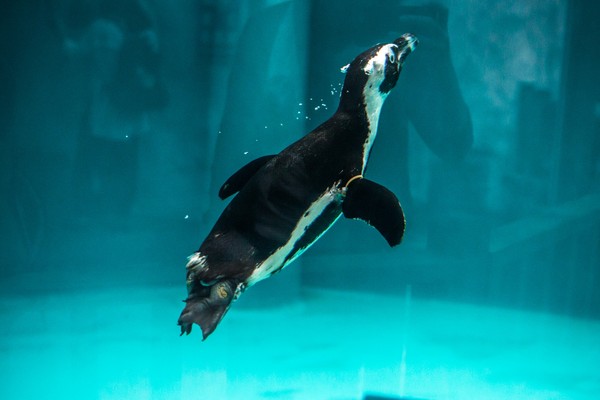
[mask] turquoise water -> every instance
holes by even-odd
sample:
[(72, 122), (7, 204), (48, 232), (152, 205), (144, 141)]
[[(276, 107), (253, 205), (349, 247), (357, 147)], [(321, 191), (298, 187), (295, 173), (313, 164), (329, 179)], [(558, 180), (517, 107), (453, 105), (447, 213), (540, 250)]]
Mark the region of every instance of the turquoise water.
[(3, 398), (191, 399), (200, 398), (265, 399), (356, 399), (367, 393), (403, 398), (560, 399), (595, 399), (599, 389), (598, 375), (600, 323), (550, 314), (419, 299), (410, 300), (408, 306), (403, 296), (387, 296), (344, 291), (306, 290), (300, 302), (272, 309), (233, 309), (223, 322), (218, 333), (202, 344), (197, 337), (179, 338), (174, 332), (176, 327), (165, 317), (179, 311), (179, 305), (171, 300), (179, 294), (178, 288), (110, 289), (71, 294), (2, 298), (2, 323), (6, 328), (2, 336)]
[[(7, 4), (0, 25), (0, 212), (0, 398), (5, 399), (507, 399), (598, 399), (600, 394), (600, 104), (598, 6), (584, 1), (421, 1), (201, 1), (191, 2), (94, 0), (89, 2), (56, 0)], [(177, 322), (186, 295), (185, 266), (228, 202), (217, 199), (218, 188), (233, 172), (259, 156), (276, 153), (330, 117), (337, 107), (344, 77), (339, 69), (375, 43), (390, 42), (407, 31), (419, 36), (419, 46), (407, 59), (398, 83), (382, 108), (378, 133), (365, 177), (384, 185), (397, 195), (408, 221), (403, 243), (391, 249), (377, 231), (363, 222), (341, 219), (290, 267), (244, 292), (206, 342), (195, 325), (191, 335), (180, 337)]]

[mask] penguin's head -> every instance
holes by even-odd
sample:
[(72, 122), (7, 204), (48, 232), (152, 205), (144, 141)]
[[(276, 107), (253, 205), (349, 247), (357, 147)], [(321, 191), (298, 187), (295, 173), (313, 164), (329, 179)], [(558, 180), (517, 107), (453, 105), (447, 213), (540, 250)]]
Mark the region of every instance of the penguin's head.
[(384, 99), (395, 86), (399, 77), (405, 59), (415, 48), (418, 43), (417, 38), (409, 32), (390, 43), (376, 45), (360, 54), (349, 64), (342, 68), (342, 72), (346, 73), (341, 104), (345, 102), (351, 105), (374, 97)]

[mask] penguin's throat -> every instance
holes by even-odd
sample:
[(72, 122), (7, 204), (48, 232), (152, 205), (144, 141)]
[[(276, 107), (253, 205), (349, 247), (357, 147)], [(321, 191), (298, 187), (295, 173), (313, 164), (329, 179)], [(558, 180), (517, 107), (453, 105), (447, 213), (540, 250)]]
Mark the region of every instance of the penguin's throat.
[(363, 155), (362, 172), (364, 172), (366, 168), (371, 149), (377, 134), (378, 125), (381, 108), (387, 95), (376, 90), (377, 91), (365, 91), (364, 96), (364, 101), (367, 124), (367, 132), (363, 147)]

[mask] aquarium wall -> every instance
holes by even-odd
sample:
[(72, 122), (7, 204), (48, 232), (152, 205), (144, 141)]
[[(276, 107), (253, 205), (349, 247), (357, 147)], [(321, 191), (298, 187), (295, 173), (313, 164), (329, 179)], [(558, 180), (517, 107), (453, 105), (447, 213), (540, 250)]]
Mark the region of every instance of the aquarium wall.
[[(55, 290), (107, 285), (174, 284), (181, 280), (181, 263), (197, 246), (226, 203), (215, 197), (220, 185), (235, 170), (258, 156), (276, 153), (328, 118), (336, 109), (344, 76), (338, 71), (361, 49), (410, 29), (425, 29), (420, 49), (406, 65), (399, 83), (382, 110), (380, 130), (369, 167), (369, 177), (393, 189), (406, 210), (407, 229), (404, 246), (392, 250), (369, 228), (353, 221), (342, 221), (306, 255), (303, 266), (285, 271), (292, 276), (287, 284), (374, 290), (368, 280), (391, 273), (389, 292), (410, 283), (415, 293), (597, 315), (597, 215), (598, 133), (596, 59), (594, 7), (584, 3), (560, 1), (506, 3), (447, 2), (438, 7), (381, 1), (373, 12), (365, 2), (188, 2), (176, 5), (162, 3), (58, 2), (12, 4), (5, 15), (3, 78), (3, 207), (5, 211), (3, 269), (13, 288)], [(124, 71), (115, 91), (131, 120), (113, 129), (136, 131), (129, 149), (94, 148), (94, 130), (105, 129), (101, 107), (93, 104), (93, 86), (118, 52), (110, 47), (130, 46), (128, 59), (121, 59), (121, 70), (138, 68), (143, 78)], [(332, 24), (330, 16), (344, 13), (345, 21)], [(381, 257), (386, 272), (372, 271)], [(150, 89), (134, 86), (146, 78)], [(127, 266), (143, 264), (144, 274)], [(43, 284), (27, 276), (44, 275)]]
[[(582, 0), (506, 1), (199, 0), (173, 2), (157, 0), (48, 0), (5, 3), (0, 19), (0, 209), (0, 280), (3, 320), (9, 327), (2, 340), (7, 351), (0, 368), (20, 372), (19, 351), (59, 342), (41, 363), (40, 374), (68, 352), (59, 381), (67, 384), (91, 353), (95, 383), (66, 392), (96, 398), (167, 398), (190, 398), (200, 381), (212, 396), (246, 398), (320, 398), (302, 390), (323, 377), (354, 385), (348, 393), (329, 393), (321, 398), (360, 398), (388, 393), (391, 398), (453, 398), (455, 374), (446, 375), (442, 391), (410, 391), (415, 382), (428, 382), (427, 343), (414, 337), (456, 343), (482, 372), (491, 348), (541, 341), (540, 354), (556, 342), (599, 344), (582, 333), (595, 333), (600, 315), (600, 75), (600, 5)], [(257, 157), (276, 154), (327, 120), (337, 109), (345, 75), (339, 70), (369, 46), (392, 41), (407, 31), (417, 35), (420, 44), (407, 59), (398, 82), (384, 104), (365, 177), (390, 189), (399, 199), (407, 221), (402, 244), (391, 248), (375, 229), (361, 221), (341, 218), (319, 241), (283, 271), (253, 287), (235, 304), (211, 350), (197, 350), (201, 340), (173, 343), (181, 299), (186, 298), (186, 258), (196, 251), (229, 202), (218, 198), (219, 189), (230, 175)], [(132, 345), (141, 359), (152, 353), (148, 369), (130, 364), (136, 385), (107, 386), (106, 382), (133, 382), (107, 372), (118, 359), (87, 351), (105, 337), (103, 329), (117, 319), (126, 320), (136, 313), (166, 330), (151, 331), (148, 342), (164, 344), (151, 353), (135, 339), (125, 344), (118, 331), (135, 332), (134, 324), (117, 327), (108, 334), (120, 351)], [(247, 326), (268, 332), (269, 320), (278, 322), (276, 345), (259, 340), (269, 362), (308, 353), (287, 365), (284, 379), (274, 369), (266, 379), (245, 364), (234, 364), (235, 344), (243, 343), (247, 357), (261, 357), (260, 349), (249, 350), (260, 332), (241, 339), (235, 333)], [(527, 386), (522, 398), (595, 398), (598, 376), (584, 371), (581, 387), (544, 392)], [(512, 330), (505, 341), (498, 338), (475, 350), (464, 344), (501, 328), (503, 316), (513, 323), (539, 322), (534, 333)], [(387, 375), (372, 365), (387, 364), (375, 355), (386, 351), (387, 341), (403, 341), (393, 355), (405, 373)], [(203, 368), (185, 357), (170, 359), (169, 345), (185, 354), (187, 345), (219, 362)], [(20, 324), (61, 331), (55, 336), (17, 340)], [(509, 389), (488, 386), (482, 398), (519, 397), (517, 380)], [(430, 336), (437, 323), (451, 330), (454, 311), (465, 330)], [(157, 389), (163, 358), (179, 368)], [(565, 325), (564, 336), (542, 336), (551, 319)], [(375, 357), (343, 361), (355, 344)], [(417, 347), (423, 359), (417, 372), (405, 359)], [(502, 359), (499, 375), (510, 374), (519, 359)], [(473, 384), (468, 362), (458, 377), (466, 386)], [(394, 326), (371, 328), (369, 315), (380, 324), (391, 314)], [(6, 398), (23, 398), (16, 383), (5, 390)], [(340, 340), (312, 340), (319, 330)], [(480, 332), (474, 329), (478, 317), (487, 322)], [(348, 311), (349, 329), (337, 317)], [(497, 318), (483, 312), (489, 308), (504, 314)], [(292, 337), (278, 330), (288, 327), (296, 332)], [(343, 336), (355, 328), (361, 338)], [(81, 330), (78, 320), (91, 319)], [(301, 374), (316, 365), (313, 375)], [(115, 318), (110, 312), (125, 306)]]

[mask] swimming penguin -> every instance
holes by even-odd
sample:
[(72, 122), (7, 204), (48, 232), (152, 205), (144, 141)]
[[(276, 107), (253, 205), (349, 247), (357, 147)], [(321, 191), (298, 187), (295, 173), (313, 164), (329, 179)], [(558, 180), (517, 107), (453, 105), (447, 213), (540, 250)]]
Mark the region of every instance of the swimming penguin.
[(197, 252), (190, 256), (186, 267), (188, 298), (178, 321), (182, 333), (190, 334), (193, 323), (200, 325), (204, 340), (213, 332), (231, 305), (247, 288), (279, 271), (299, 256), (328, 230), (342, 214), (347, 218), (364, 220), (377, 229), (391, 246), (399, 244), (404, 233), (405, 221), (403, 212), (396, 196), (386, 188), (363, 177), (376, 133), (380, 111), (384, 101), (396, 83), (406, 58), (414, 49), (418, 42), (414, 35), (404, 34), (392, 43), (376, 45), (357, 56), (352, 62), (342, 69), (346, 74), (338, 109), (332, 117), (311, 132), (276, 155), (264, 156), (249, 163), (232, 175), (221, 187), (218, 197), (225, 199), (237, 193), (218, 219)]

